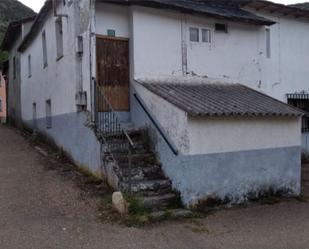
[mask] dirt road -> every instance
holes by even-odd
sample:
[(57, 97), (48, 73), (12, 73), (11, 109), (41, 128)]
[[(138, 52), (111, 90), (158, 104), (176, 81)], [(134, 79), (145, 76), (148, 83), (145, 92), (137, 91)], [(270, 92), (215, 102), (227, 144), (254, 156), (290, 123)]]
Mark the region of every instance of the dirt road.
[(265, 248), (296, 249), (309, 248), (309, 204), (294, 200), (272, 205), (255, 205), (251, 207), (220, 211), (203, 219), (183, 221), (171, 221), (142, 228), (130, 228), (114, 224), (100, 222), (97, 217), (97, 200), (91, 197), (85, 197), (83, 191), (72, 181), (65, 179), (56, 171), (46, 170), (45, 160), (26, 140), (13, 129), (0, 125), (0, 249), (116, 249), (120, 248), (127, 249), (170, 248), (174, 249), (225, 248), (234, 249)]

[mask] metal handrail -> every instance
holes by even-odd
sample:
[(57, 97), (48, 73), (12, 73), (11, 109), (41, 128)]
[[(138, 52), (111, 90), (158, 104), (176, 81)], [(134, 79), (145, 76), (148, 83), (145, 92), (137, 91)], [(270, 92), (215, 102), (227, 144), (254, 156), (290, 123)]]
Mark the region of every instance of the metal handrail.
[(158, 131), (161, 136), (162, 136), (164, 140), (167, 144), (173, 153), (174, 155), (178, 156), (179, 154), (179, 152), (177, 148), (173, 143), (168, 137), (166, 133), (160, 125), (151, 114), (149, 110), (148, 110), (146, 106), (140, 98), (137, 93), (134, 93), (133, 95), (139, 104), (142, 108), (143, 110), (149, 118)]
[[(120, 120), (119, 115), (114, 110), (114, 109), (108, 100), (100, 87), (97, 87), (97, 88), (100, 92), (102, 96), (106, 102), (112, 113), (116, 116), (118, 120)], [(134, 147), (134, 143), (130, 136), (129, 135), (126, 130), (121, 127), (121, 130), (124, 134), (128, 140), (128, 141), (132, 147)]]
[[(95, 123), (95, 129), (97, 134), (103, 140), (107, 150), (115, 164), (120, 170), (120, 165), (121, 159), (115, 157), (113, 149), (115, 148), (121, 151), (121, 149), (127, 150), (127, 154), (129, 175), (128, 183), (129, 182), (128, 190), (131, 194), (132, 178), (132, 150), (136, 147), (132, 139), (126, 130), (124, 129), (119, 121), (120, 119), (118, 114), (117, 114), (101, 88), (97, 84), (95, 79), (94, 82), (94, 90), (95, 116), (96, 114)], [(109, 143), (109, 139), (111, 139), (115, 142), (113, 139), (121, 139), (119, 145), (116, 141), (116, 145), (110, 142)], [(102, 112), (100, 112), (100, 108), (102, 108)], [(121, 140), (125, 140), (122, 144)]]

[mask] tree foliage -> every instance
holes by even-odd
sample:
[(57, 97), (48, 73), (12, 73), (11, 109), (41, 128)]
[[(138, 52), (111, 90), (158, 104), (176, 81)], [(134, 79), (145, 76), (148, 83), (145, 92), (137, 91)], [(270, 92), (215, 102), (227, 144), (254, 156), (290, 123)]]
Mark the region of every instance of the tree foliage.
[(35, 13), (34, 11), (16, 0), (0, 0), (0, 43), (2, 43), (2, 40), (5, 32), (10, 22), (13, 21), (29, 17), (34, 15)]

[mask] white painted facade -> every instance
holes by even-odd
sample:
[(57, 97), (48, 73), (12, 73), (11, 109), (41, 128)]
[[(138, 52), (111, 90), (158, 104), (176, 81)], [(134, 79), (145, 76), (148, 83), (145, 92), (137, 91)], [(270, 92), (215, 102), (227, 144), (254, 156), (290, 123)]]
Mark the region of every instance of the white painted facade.
[[(228, 27), (228, 33), (216, 32), (214, 26), (216, 22), (223, 23), (218, 20), (202, 17), (187, 15), (171, 11), (165, 11), (141, 7), (133, 7), (132, 12), (133, 25), (134, 77), (141, 80), (150, 80), (172, 81), (176, 82), (183, 81), (182, 76), (182, 37), (187, 47), (187, 82), (199, 80), (203, 81), (207, 76), (207, 81), (211, 80), (224, 82), (241, 83), (256, 89), (285, 102), (287, 93), (308, 92), (307, 79), (309, 75), (306, 64), (309, 58), (309, 52), (306, 48), (309, 40), (308, 20), (298, 19), (287, 16), (278, 18), (274, 14), (264, 15), (268, 18), (278, 23), (270, 27), (271, 45), (271, 58), (266, 58), (266, 27), (230, 22), (225, 22)], [(189, 42), (189, 27), (207, 28), (211, 30), (211, 43)]]
[(301, 146), (300, 118), (270, 118), (272, 117), (240, 118), (230, 117), (228, 118), (190, 118), (188, 126), (189, 128), (190, 150), (190, 154), (194, 155), (205, 154), (244, 151), (288, 147)]
[[(93, 85), (97, 75), (96, 68), (96, 36), (106, 36), (110, 30), (115, 31), (116, 37), (129, 38), (132, 93), (137, 92), (176, 146), (181, 157), (170, 159), (167, 150), (157, 150), (167, 175), (172, 179), (174, 187), (182, 193), (186, 205), (194, 199), (202, 199), (209, 195), (203, 174), (210, 178), (212, 173), (222, 176), (215, 165), (228, 162), (228, 155), (241, 170), (246, 169), (249, 176), (251, 171), (247, 167), (247, 151), (252, 159), (262, 159), (269, 163), (269, 171), (274, 164), (276, 169), (269, 173), (268, 184), (274, 179), (279, 190), (284, 185), (290, 186), (294, 193), (299, 192), (301, 125), (299, 118), (243, 118), (199, 119), (190, 117), (183, 111), (137, 84), (134, 80), (186, 83), (201, 82), (217, 82), (242, 83), (286, 102), (285, 94), (303, 91), (308, 91), (309, 70), (305, 70), (309, 55), (309, 50), (305, 48), (309, 40), (308, 21), (288, 17), (276, 18), (272, 14), (269, 18), (280, 22), (271, 27), (271, 58), (266, 57), (266, 27), (232, 22), (226, 22), (228, 29), (227, 33), (216, 32), (213, 27), (218, 20), (199, 16), (186, 15), (173, 10), (162, 10), (133, 6), (124, 6), (98, 3), (88, 0), (70, 1), (64, 6), (61, 2), (56, 11), (68, 17), (62, 17), (63, 41), (63, 57), (57, 58), (55, 22), (57, 18), (50, 12), (37, 35), (21, 55), (21, 93), (22, 119), (28, 125), (34, 125), (34, 116), (39, 123), (37, 128), (50, 137), (61, 147), (68, 152), (79, 165), (88, 167), (95, 172), (101, 171), (100, 145), (89, 125), (94, 118), (94, 101), (92, 97)], [(211, 43), (189, 42), (189, 27), (206, 28), (211, 32)], [(151, 126), (131, 95), (131, 120), (136, 127)], [(260, 176), (259, 183), (251, 189), (252, 184), (258, 180), (253, 177), (244, 182), (245, 193), (265, 186), (265, 177)], [(42, 34), (45, 29), (48, 65), (44, 67), (43, 58)], [(237, 183), (249, 177), (231, 178), (232, 194), (240, 192)], [(87, 95), (86, 108), (81, 113), (77, 105), (81, 93)], [(47, 115), (46, 101), (50, 100), (51, 104), (52, 127), (46, 127)], [(281, 167), (280, 156), (285, 153), (292, 155), (294, 160)], [(81, 55), (77, 54), (76, 36), (81, 36), (83, 41)], [(277, 172), (285, 172), (292, 167), (292, 173), (280, 178)], [(257, 173), (264, 170), (257, 161), (253, 167)], [(195, 186), (190, 187), (195, 173), (200, 177)], [(28, 55), (30, 55), (32, 72), (30, 77), (28, 70)], [(213, 165), (203, 165), (206, 159), (215, 160)], [(223, 198), (230, 192), (224, 190), (219, 196)], [(162, 145), (162, 138), (158, 137), (157, 145)], [(231, 166), (226, 172), (236, 173)], [(217, 188), (218, 180), (212, 187)], [(271, 158), (273, 150), (276, 154)], [(236, 199), (241, 197), (231, 195)]]
[[(75, 40), (74, 5), (69, 6), (67, 5), (58, 7), (58, 13), (68, 14), (68, 18), (62, 17), (63, 33), (63, 49), (64, 53), (62, 58), (57, 58), (56, 42), (55, 33), (56, 35), (55, 24), (57, 17), (54, 17), (53, 13), (49, 13), (43, 26), (28, 48), (23, 53), (21, 57), (21, 71), (22, 79), (21, 90), (23, 94), (21, 99), (22, 103), (22, 114), (23, 120), (32, 120), (33, 116), (33, 103), (36, 103), (37, 108), (36, 113), (38, 119), (46, 117), (46, 101), (50, 99), (52, 106), (52, 115), (54, 116), (76, 112), (76, 107), (75, 96), (77, 92), (77, 86), (79, 79), (75, 47)], [(47, 61), (48, 65), (44, 66), (43, 58), (42, 35), (44, 31), (46, 36), (47, 56)], [(28, 56), (31, 56), (31, 63), (32, 73), (29, 78), (28, 65)]]

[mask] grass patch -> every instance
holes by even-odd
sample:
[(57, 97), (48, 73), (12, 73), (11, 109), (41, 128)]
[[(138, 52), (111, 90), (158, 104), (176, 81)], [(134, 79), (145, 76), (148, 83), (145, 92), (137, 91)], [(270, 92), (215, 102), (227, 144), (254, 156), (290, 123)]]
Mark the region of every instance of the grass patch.
[(300, 202), (308, 203), (309, 201), (309, 199), (302, 194), (298, 195), (300, 196), (295, 197), (296, 200)]
[(131, 195), (129, 194), (125, 194), (124, 197), (128, 203), (129, 210), (129, 214), (125, 217), (124, 222), (127, 226), (139, 227), (148, 224), (150, 221), (150, 210), (147, 208), (145, 206), (141, 200), (138, 196)]

